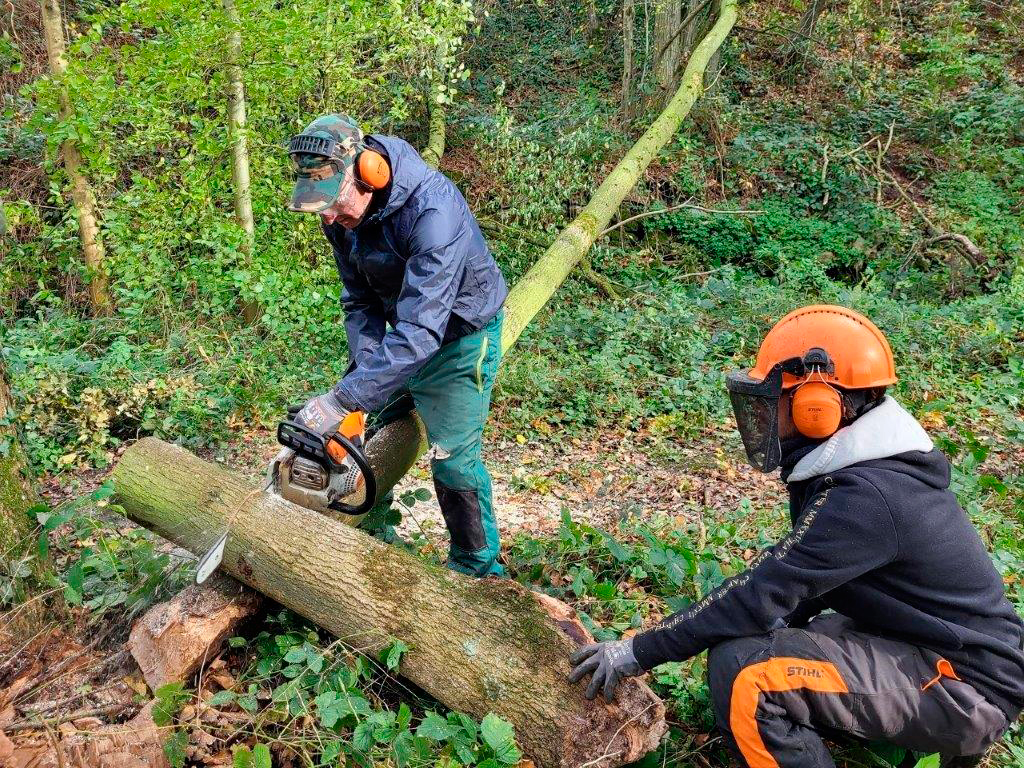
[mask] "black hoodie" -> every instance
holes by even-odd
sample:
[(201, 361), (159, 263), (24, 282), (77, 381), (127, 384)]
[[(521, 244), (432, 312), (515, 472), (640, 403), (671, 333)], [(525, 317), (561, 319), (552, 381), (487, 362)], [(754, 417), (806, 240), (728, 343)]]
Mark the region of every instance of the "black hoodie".
[(957, 674), (1004, 712), (1011, 723), (1024, 706), (1024, 625), (1005, 596), (1003, 584), (979, 536), (949, 488), (950, 464), (938, 450), (913, 450), (882, 458), (861, 461), (788, 483), (793, 532), (754, 560), (748, 570), (730, 579), (704, 599), (634, 638), (633, 651), (645, 670), (669, 660), (683, 660), (722, 641), (800, 624), (827, 607), (855, 620), (863, 630), (931, 649), (952, 663)]

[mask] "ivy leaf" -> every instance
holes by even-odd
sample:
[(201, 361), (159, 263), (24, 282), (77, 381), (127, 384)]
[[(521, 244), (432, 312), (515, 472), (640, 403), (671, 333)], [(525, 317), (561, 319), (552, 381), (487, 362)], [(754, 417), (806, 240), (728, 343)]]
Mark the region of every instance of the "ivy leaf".
[(223, 690), (216, 693), (206, 702), (208, 706), (215, 708), (221, 707), (235, 701), (238, 695), (233, 691), (229, 690)]
[(516, 764), (522, 755), (516, 745), (513, 725), (493, 713), (488, 713), (481, 722), (480, 731), (482, 739), (492, 751), (497, 760), (506, 764)]
[(384, 656), (383, 660), (388, 670), (393, 671), (399, 667), (401, 660), (403, 654), (409, 650), (409, 646), (400, 640), (396, 639), (384, 652)]
[(447, 719), (432, 711), (428, 711), (425, 717), (416, 730), (416, 735), (434, 741), (438, 742), (447, 740), (452, 734), (452, 730), (449, 725)]
[(259, 707), (259, 704), (254, 694), (247, 694), (242, 696), (238, 697), (237, 702), (240, 708), (247, 712), (251, 713), (256, 712)]

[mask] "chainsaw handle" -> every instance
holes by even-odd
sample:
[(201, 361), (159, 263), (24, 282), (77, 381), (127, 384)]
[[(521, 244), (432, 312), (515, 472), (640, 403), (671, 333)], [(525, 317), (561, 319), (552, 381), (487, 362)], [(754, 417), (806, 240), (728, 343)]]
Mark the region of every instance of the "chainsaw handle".
[[(362, 449), (354, 444), (350, 439), (339, 433), (335, 433), (327, 440), (339, 442), (356, 463), (363, 477), (365, 486), (365, 498), (359, 505), (350, 505), (339, 502), (335, 502), (330, 506), (340, 512), (351, 515), (361, 515), (369, 511), (375, 505), (377, 490), (376, 477)], [(326, 452), (330, 460), (330, 454), (329, 450)]]
[(338, 432), (327, 438), (319, 433), (294, 421), (283, 421), (278, 424), (277, 437), (280, 444), (293, 450), (298, 454), (315, 461), (330, 472), (332, 467), (338, 468), (342, 466), (335, 461), (328, 450), (328, 441), (337, 441), (351, 456), (362, 474), (365, 485), (365, 500), (357, 505), (350, 505), (335, 501), (330, 507), (340, 512), (351, 515), (361, 515), (369, 511), (375, 503), (377, 490), (376, 478), (363, 451), (348, 438)]

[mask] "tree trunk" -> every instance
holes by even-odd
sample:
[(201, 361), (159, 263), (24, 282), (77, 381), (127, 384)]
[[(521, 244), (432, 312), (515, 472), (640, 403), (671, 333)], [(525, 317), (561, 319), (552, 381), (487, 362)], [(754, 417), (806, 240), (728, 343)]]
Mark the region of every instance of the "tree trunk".
[[(715, 51), (710, 60), (706, 71), (704, 75), (704, 80), (705, 90), (708, 95), (714, 95), (720, 87), (721, 47)], [(717, 18), (721, 12), (721, 0), (713, 0), (711, 6), (711, 19)], [(695, 25), (691, 23), (690, 30), (690, 34), (692, 37), (692, 31)], [(687, 46), (687, 50), (689, 50), (690, 44), (688, 41)]]
[(596, 0), (587, 0), (587, 18), (585, 28), (586, 37), (591, 37), (597, 32), (599, 25), (597, 9), (596, 4)]
[(668, 143), (702, 92), (702, 78), (710, 57), (722, 43), (736, 21), (736, 0), (723, 0), (721, 16), (705, 38), (696, 47), (684, 71), (680, 87), (665, 109), (605, 179), (581, 213), (559, 235), (547, 251), (512, 289), (506, 302), (502, 346), (504, 351), (513, 344), (527, 324), (551, 297), (573, 268), (585, 255), (598, 235), (608, 224), (628, 192), (632, 189), (661, 149)]
[(622, 9), (622, 27), (623, 61), (620, 112), (624, 123), (630, 119), (631, 109), (633, 73), (634, 65), (633, 59), (634, 55), (635, 8), (634, 0), (623, 0)]
[(27, 512), (39, 501), (28, 471), (28, 463), (17, 432), (14, 409), (4, 374), (2, 363), (0, 363), (0, 561), (14, 560), (27, 552), (36, 525)]
[(654, 50), (658, 52), (655, 64), (655, 77), (663, 93), (667, 95), (675, 90), (677, 82), (676, 75), (680, 54), (680, 40), (676, 34), (682, 18), (682, 0), (656, 0), (655, 5), (654, 36)]
[(809, 0), (808, 5), (801, 17), (800, 22), (792, 38), (788, 41), (784, 58), (786, 65), (792, 67), (797, 64), (804, 65), (811, 50), (812, 40), (818, 20), (827, 7), (826, 0)]
[[(228, 136), (231, 147), (233, 203), (236, 220), (246, 234), (243, 250), (247, 267), (250, 260), (254, 245), (254, 222), (252, 208), (249, 155), (247, 146), (245, 93), (241, 66), (242, 56), (241, 23), (235, 0), (221, 0), (230, 29), (227, 38), (227, 55)], [(260, 305), (254, 300), (244, 300), (242, 304), (242, 315), (246, 324), (254, 324), (260, 313)]]
[[(94, 194), (81, 170), (83, 162), (81, 153), (74, 139), (66, 139), (61, 146), (61, 154), (71, 185), (72, 200), (76, 211), (80, 236), (87, 273), (91, 306), (94, 314), (107, 314), (111, 308), (106, 276), (103, 270), (104, 248), (100, 234)], [(63, 76), (67, 68), (62, 13), (58, 0), (41, 0), (42, 26), (51, 74), (58, 80)], [(60, 120), (67, 121), (74, 115), (67, 89), (63, 83), (59, 83)]]
[(254, 230), (250, 182), (250, 167), (246, 131), (246, 107), (241, 65), (242, 46), (239, 15), (234, 0), (223, 0), (223, 7), (230, 26), (227, 42), (228, 56), (227, 76), (228, 82), (228, 99), (229, 135), (231, 146), (234, 207), (236, 218), (247, 237), (247, 247), (251, 253)]
[(236, 578), (335, 634), (353, 648), (375, 654), (397, 639), (409, 646), (399, 672), (448, 706), (480, 717), (492, 711), (514, 723), (521, 747), (541, 766), (606, 768), (633, 761), (656, 747), (665, 728), (663, 704), (639, 678), (620, 684), (615, 705), (583, 698), (584, 685), (567, 683), (570, 650), (591, 638), (565, 605), (511, 581), (474, 579), (424, 561), (401, 549), (382, 544), (361, 531), (259, 491), (239, 475), (155, 438), (146, 438), (126, 450), (113, 474), (118, 500), (131, 518), (194, 552), (203, 552), (224, 529), (230, 530), (221, 568)]
[(815, 30), (817, 22), (826, 7), (826, 0), (810, 0), (809, 4), (801, 18), (799, 30), (802, 36), (807, 37), (812, 36)]
[[(504, 353), (515, 342), (527, 324), (552, 296), (574, 267), (586, 254), (598, 235), (608, 224), (623, 200), (661, 149), (667, 144), (702, 92), (704, 72), (712, 55), (721, 45), (736, 22), (736, 0), (722, 0), (721, 14), (706, 36), (695, 48), (683, 73), (680, 88), (661, 114), (606, 178), (582, 212), (562, 231), (545, 253), (512, 289), (506, 302), (502, 347)], [(399, 480), (426, 449), (425, 431), (415, 414), (384, 426), (367, 444), (367, 456), (378, 480), (378, 501)]]
[(431, 88), (429, 110), (429, 132), (427, 144), (421, 153), (422, 160), (432, 168), (437, 169), (445, 150), (446, 134), (445, 114), (444, 105), (437, 100), (437, 94), (434, 88)]

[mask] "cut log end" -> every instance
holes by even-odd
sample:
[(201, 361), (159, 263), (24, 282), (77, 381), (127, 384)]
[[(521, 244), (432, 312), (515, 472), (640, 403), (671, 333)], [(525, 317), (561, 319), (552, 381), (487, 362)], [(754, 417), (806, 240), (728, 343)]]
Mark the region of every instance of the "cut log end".
[(204, 663), (213, 660), (226, 640), (244, 620), (255, 614), (263, 602), (262, 596), (226, 576), (220, 575), (202, 585), (191, 585), (167, 602), (154, 606), (135, 623), (129, 636), (128, 647), (139, 666), (150, 689), (154, 691), (167, 683), (188, 681)]
[[(638, 678), (628, 678), (618, 685), (615, 703), (608, 704), (598, 697), (583, 717), (575, 717), (566, 725), (562, 765), (604, 768), (635, 761), (657, 748), (663, 735), (667, 732), (664, 703)], [(576, 646), (594, 642), (594, 638), (582, 623), (573, 609), (563, 602), (543, 593), (531, 592), (531, 596), (536, 600), (558, 629)]]

